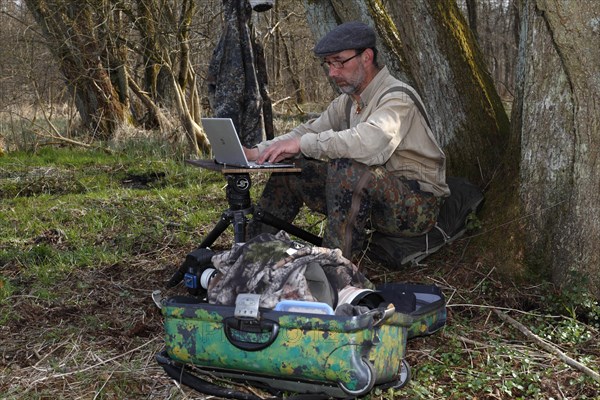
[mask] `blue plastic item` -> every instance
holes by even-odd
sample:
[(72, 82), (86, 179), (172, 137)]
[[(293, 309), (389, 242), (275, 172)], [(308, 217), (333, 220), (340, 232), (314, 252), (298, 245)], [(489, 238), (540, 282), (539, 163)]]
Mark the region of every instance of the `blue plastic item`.
[(318, 314), (329, 315), (334, 315), (334, 311), (328, 304), (320, 302), (315, 302), (295, 300), (281, 300), (276, 306), (274, 310), (277, 311), (289, 312), (304, 313)]

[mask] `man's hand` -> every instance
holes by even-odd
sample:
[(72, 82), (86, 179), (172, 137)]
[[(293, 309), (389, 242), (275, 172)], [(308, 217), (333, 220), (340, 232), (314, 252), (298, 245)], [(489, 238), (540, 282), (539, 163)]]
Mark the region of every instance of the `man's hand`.
[(244, 152), (246, 156), (247, 160), (252, 161), (256, 161), (259, 156), (259, 149), (255, 147), (253, 148), (248, 148), (244, 146), (243, 149)]
[(295, 156), (300, 153), (300, 137), (277, 141), (273, 143), (261, 154), (260, 154), (256, 160), (256, 162), (260, 164), (266, 162), (279, 162), (285, 159)]

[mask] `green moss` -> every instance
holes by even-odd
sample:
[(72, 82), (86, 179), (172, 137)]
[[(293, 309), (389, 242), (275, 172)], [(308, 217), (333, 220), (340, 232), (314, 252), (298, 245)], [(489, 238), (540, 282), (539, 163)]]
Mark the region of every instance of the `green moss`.
[(466, 176), (473, 180), (479, 180), (486, 185), (497, 174), (506, 150), (510, 135), (510, 122), (474, 38), (456, 4), (451, 2), (436, 2), (437, 12), (432, 13), (434, 18), (439, 18), (437, 25), (442, 29), (438, 33), (439, 41), (445, 44), (448, 61), (457, 87), (464, 87), (472, 96), (463, 96), (461, 100), (465, 102), (463, 110), (468, 116), (467, 124), (462, 131), (452, 133), (455, 140), (447, 144), (445, 149), (448, 156), (448, 167), (452, 174)]
[[(499, 98), (492, 99), (493, 94), (497, 92), (488, 74), (482, 66), (484, 65), (475, 40), (460, 11), (451, 3), (438, 2), (438, 9), (443, 20), (443, 26), (448, 27), (448, 32), (452, 34), (455, 42), (459, 46), (458, 53), (462, 56), (469, 68), (471, 73), (482, 93), (487, 104), (483, 106), (483, 110), (495, 110), (494, 102), (501, 100)], [(497, 124), (497, 129), (501, 128)]]
[(519, 200), (516, 184), (494, 186), (486, 194), (485, 205), (481, 213), (481, 217), (484, 222), (483, 231), (475, 240), (476, 244), (481, 250), (481, 254), (485, 254), (486, 261), (491, 267), (495, 267), (500, 274), (516, 281), (528, 281), (534, 278), (527, 269), (524, 260), (525, 240)]
[(400, 35), (391, 17), (387, 13), (385, 7), (380, 0), (369, 0), (367, 3), (372, 17), (381, 39), (385, 44), (386, 49), (392, 53), (400, 63), (401, 67), (404, 72), (408, 73), (410, 69), (404, 56), (403, 43)]

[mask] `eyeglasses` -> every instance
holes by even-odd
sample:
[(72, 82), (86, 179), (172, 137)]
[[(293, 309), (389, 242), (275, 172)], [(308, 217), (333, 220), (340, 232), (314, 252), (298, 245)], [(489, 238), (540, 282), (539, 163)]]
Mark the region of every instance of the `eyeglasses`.
[(344, 60), (338, 61), (325, 61), (327, 60), (322, 61), (321, 66), (326, 66), (329, 68), (342, 69), (344, 66), (344, 64), (350, 61), (364, 52), (364, 49), (358, 52), (354, 55)]

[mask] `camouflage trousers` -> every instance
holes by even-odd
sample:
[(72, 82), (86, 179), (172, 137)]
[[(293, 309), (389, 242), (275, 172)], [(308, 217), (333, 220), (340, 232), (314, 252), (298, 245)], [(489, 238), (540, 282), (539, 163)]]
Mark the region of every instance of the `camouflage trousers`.
[[(390, 173), (380, 166), (371, 167), (349, 159), (337, 159), (327, 162), (303, 158), (296, 160), (296, 165), (302, 168), (301, 173), (272, 173), (258, 203), (258, 207), (287, 222), (292, 223), (303, 205), (328, 217), (323, 238), (322, 247), (341, 249), (344, 256), (350, 258), (363, 250), (367, 227), (392, 236), (416, 236), (427, 232), (435, 225), (442, 200), (430, 193), (420, 191), (417, 182), (405, 180)], [(251, 229), (253, 235), (263, 232), (275, 232), (271, 228), (264, 226), (256, 226)]]

